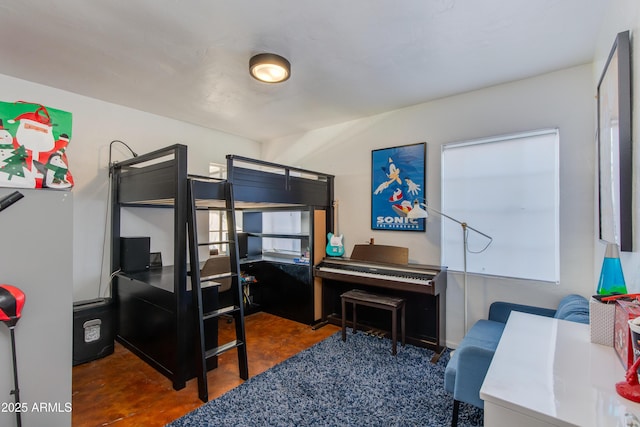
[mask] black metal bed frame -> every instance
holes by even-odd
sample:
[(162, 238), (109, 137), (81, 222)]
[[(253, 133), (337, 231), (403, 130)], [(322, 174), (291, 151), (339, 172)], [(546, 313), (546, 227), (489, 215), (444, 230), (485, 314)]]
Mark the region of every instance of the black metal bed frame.
[[(176, 390), (184, 387), (187, 380), (195, 376), (193, 359), (192, 300), (187, 285), (187, 226), (188, 205), (187, 182), (187, 145), (176, 144), (110, 165), (111, 183), (111, 272), (120, 270), (120, 250), (121, 207), (165, 207), (174, 209), (173, 224), (174, 255), (172, 268), (157, 272), (144, 272), (132, 274), (115, 274), (113, 286), (117, 340), (171, 380)], [(333, 190), (334, 176), (235, 155), (227, 155), (227, 180), (233, 184), (237, 209), (257, 209), (261, 207), (312, 206), (323, 208), (330, 212), (334, 195)], [(327, 216), (327, 229), (333, 228), (333, 214)], [(221, 199), (221, 195), (210, 194), (211, 200)]]

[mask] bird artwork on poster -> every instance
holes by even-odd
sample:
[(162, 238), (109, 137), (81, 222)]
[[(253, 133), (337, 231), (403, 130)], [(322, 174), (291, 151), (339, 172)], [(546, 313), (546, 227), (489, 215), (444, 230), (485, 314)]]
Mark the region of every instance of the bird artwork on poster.
[(413, 144), (382, 149), (372, 151), (372, 165), (371, 228), (375, 230), (420, 231), (425, 231), (425, 218), (412, 218), (408, 216), (413, 206), (413, 199), (425, 199), (426, 153), (426, 143)]

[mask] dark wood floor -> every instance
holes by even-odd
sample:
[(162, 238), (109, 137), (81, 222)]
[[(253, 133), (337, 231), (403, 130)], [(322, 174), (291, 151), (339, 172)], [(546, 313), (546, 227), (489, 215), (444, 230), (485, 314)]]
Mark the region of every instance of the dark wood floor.
[[(150, 427), (162, 426), (203, 404), (197, 397), (197, 385), (195, 380), (190, 380), (184, 390), (174, 391), (170, 381), (119, 344), (116, 343), (114, 354), (73, 368), (73, 398), (72, 426), (79, 427), (113, 426), (117, 427), (140, 426)], [(309, 326), (264, 313), (256, 313), (246, 317), (247, 345), (250, 377), (260, 373), (331, 335), (340, 329), (334, 325), (329, 325), (314, 331)], [(238, 377), (237, 354), (234, 349), (220, 356), (218, 368), (209, 372), (208, 381), (210, 401), (244, 382)], [(227, 336), (231, 337), (233, 325), (221, 320), (220, 325), (221, 342)]]

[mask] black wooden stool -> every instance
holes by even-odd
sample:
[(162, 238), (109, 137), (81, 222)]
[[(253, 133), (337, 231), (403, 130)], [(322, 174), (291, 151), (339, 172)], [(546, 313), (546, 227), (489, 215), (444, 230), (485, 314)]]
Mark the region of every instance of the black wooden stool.
[(401, 340), (403, 347), (405, 344), (405, 299), (396, 297), (383, 295), (379, 295), (359, 290), (351, 290), (341, 294), (342, 308), (342, 340), (346, 342), (346, 303), (353, 303), (353, 333), (356, 333), (357, 328), (356, 317), (356, 309), (357, 305), (362, 305), (389, 310), (392, 314), (392, 354), (397, 355), (397, 321), (398, 309), (400, 309), (401, 321)]

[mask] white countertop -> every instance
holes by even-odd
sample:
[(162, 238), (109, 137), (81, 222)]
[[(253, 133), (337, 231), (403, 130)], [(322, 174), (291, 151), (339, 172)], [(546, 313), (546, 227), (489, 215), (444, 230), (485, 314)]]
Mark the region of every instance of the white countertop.
[(534, 418), (544, 423), (563, 426), (574, 425), (583, 427), (594, 426), (624, 426), (629, 413), (640, 419), (640, 404), (632, 402), (618, 395), (614, 384), (625, 379), (625, 371), (613, 348), (590, 342), (589, 325), (512, 311), (480, 392), (480, 397), (487, 403)]

